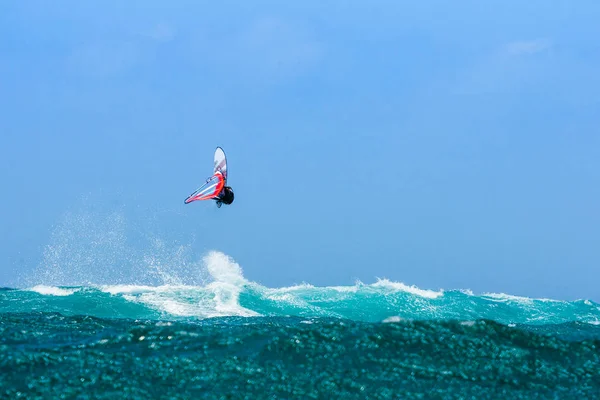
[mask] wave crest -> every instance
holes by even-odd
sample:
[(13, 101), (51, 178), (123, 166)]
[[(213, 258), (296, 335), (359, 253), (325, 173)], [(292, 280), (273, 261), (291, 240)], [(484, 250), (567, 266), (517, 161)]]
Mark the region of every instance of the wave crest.
[(369, 285), (361, 282), (348, 286), (316, 287), (307, 283), (287, 287), (269, 288), (246, 279), (239, 264), (223, 252), (211, 251), (202, 258), (202, 267), (206, 272), (206, 283), (199, 285), (94, 285), (78, 288), (47, 285), (37, 285), (25, 290), (1, 291), (0, 312), (27, 311), (32, 309), (67, 314), (86, 314), (127, 318), (198, 319), (217, 317), (292, 316), (309, 318), (328, 317), (377, 322), (392, 322), (406, 320), (452, 320), (471, 321), (481, 319), (493, 320), (505, 324), (530, 324), (537, 325), (579, 322), (595, 325), (600, 321), (600, 307), (590, 300), (570, 302), (544, 299), (533, 299), (503, 294), (486, 293), (478, 296), (469, 290), (433, 291), (382, 278)]

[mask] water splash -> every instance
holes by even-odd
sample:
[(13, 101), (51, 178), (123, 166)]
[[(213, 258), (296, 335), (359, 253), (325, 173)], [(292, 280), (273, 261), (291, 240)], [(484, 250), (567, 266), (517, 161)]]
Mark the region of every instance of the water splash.
[(22, 286), (29, 287), (38, 285), (57, 286), (89, 286), (126, 284), (135, 285), (204, 285), (210, 277), (202, 260), (195, 260), (191, 245), (165, 240), (146, 231), (141, 235), (130, 227), (123, 212), (101, 212), (84, 209), (74, 212), (66, 212), (60, 222), (52, 231), (48, 245), (44, 246), (42, 262), (33, 272), (22, 278)]

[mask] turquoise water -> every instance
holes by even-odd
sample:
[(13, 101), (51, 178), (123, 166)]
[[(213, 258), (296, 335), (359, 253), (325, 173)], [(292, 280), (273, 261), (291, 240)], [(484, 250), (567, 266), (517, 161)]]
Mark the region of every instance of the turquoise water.
[(311, 399), (404, 399), (417, 398), (532, 399), (599, 398), (600, 389), (600, 305), (588, 300), (569, 302), (518, 297), (504, 294), (474, 294), (468, 291), (432, 291), (385, 280), (369, 284), (333, 287), (314, 287), (308, 284), (283, 288), (268, 288), (245, 279), (238, 265), (218, 252), (208, 256), (208, 278), (204, 284), (189, 286), (178, 284), (146, 285), (94, 285), (60, 286), (38, 284), (22, 289), (0, 289), (0, 398), (120, 398)]

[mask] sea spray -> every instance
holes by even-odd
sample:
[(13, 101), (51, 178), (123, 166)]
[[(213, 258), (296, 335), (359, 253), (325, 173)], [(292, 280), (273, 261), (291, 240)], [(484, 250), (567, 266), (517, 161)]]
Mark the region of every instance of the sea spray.
[(87, 208), (79, 208), (75, 211), (66, 212), (51, 232), (48, 244), (44, 246), (41, 263), (32, 271), (22, 270), (17, 287), (31, 287), (36, 285), (59, 286), (139, 285), (204, 285), (209, 277), (204, 263), (195, 256), (191, 245), (163, 238), (146, 230), (133, 227), (122, 212), (117, 211), (103, 212), (91, 210)]

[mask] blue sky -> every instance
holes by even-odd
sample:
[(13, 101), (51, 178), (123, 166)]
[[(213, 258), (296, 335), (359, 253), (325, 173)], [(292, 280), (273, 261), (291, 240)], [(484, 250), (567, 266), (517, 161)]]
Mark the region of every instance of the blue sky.
[[(469, 1), (451, 2), (282, 2), (112, 1), (5, 1), (0, 6), (0, 173), (3, 189), (0, 199), (0, 285), (9, 285), (47, 261), (43, 252), (60, 236), (72, 245), (70, 265), (92, 246), (95, 268), (121, 262), (114, 241), (105, 249), (84, 233), (111, 230), (118, 216), (121, 246), (130, 246), (143, 255), (149, 238), (159, 238), (170, 246), (185, 245), (196, 259), (211, 248), (225, 252), (241, 264), (246, 278), (272, 287), (307, 282), (317, 285), (339, 285), (385, 278), (432, 289), (444, 288), (570, 299), (589, 298), (600, 300), (597, 287), (600, 262), (600, 73), (600, 4), (596, 1)], [(183, 201), (211, 172), (213, 151), (218, 144), (226, 150), (236, 200), (230, 208), (201, 203), (183, 205)]]

